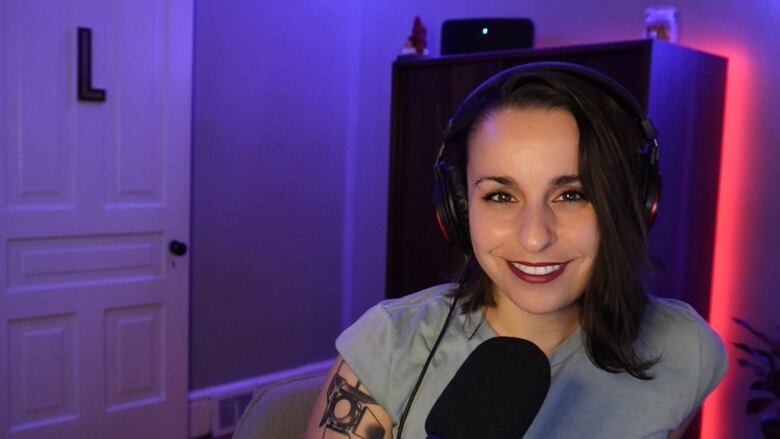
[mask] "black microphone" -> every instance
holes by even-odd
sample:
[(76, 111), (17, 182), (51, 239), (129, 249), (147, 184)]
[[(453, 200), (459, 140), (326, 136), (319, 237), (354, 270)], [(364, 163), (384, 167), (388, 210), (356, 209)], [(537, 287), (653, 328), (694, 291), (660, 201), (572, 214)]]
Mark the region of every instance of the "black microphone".
[(425, 422), (425, 428), (429, 439), (472, 439), (476, 438), (507, 439), (520, 439), (530, 426), (544, 401), (550, 385), (550, 364), (545, 354), (532, 342), (522, 339), (510, 337), (494, 337), (480, 344), (467, 358), (434, 404)]

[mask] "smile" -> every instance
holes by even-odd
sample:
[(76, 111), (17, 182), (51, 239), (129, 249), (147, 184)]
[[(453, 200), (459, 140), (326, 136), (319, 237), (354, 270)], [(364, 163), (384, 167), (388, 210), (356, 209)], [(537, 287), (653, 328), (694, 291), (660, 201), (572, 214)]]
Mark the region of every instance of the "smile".
[(536, 263), (532, 264), (507, 261), (509, 267), (515, 276), (526, 282), (533, 283), (545, 283), (553, 280), (563, 273), (566, 267), (566, 263)]

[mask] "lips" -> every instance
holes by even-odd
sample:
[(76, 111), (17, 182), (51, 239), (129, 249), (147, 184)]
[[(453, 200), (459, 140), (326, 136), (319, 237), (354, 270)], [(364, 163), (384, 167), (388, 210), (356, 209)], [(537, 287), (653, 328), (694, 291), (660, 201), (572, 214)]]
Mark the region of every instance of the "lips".
[(507, 261), (508, 266), (515, 276), (526, 282), (533, 283), (545, 283), (550, 282), (562, 274), (566, 268), (567, 262), (545, 262), (539, 263), (519, 262)]

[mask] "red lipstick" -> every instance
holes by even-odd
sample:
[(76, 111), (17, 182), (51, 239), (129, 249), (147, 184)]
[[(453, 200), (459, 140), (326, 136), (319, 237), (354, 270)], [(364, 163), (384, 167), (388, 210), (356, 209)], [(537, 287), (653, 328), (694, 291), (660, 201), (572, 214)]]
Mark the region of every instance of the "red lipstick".
[(563, 273), (566, 267), (567, 263), (533, 263), (517, 262), (520, 264), (531, 267), (553, 266), (558, 264), (559, 268), (551, 272), (544, 274), (530, 274), (522, 271), (510, 261), (506, 261), (509, 268), (515, 276), (524, 281), (530, 283), (545, 283), (550, 282), (555, 279)]

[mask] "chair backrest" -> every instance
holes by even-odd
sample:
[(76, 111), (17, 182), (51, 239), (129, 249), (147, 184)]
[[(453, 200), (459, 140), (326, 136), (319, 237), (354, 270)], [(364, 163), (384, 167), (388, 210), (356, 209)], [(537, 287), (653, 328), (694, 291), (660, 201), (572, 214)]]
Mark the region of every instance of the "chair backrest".
[(312, 375), (308, 375), (282, 381), (263, 388), (253, 399), (247, 407), (240, 419), (233, 436), (234, 439), (286, 439), (303, 437), (314, 402), (325, 379), (327, 371)]

